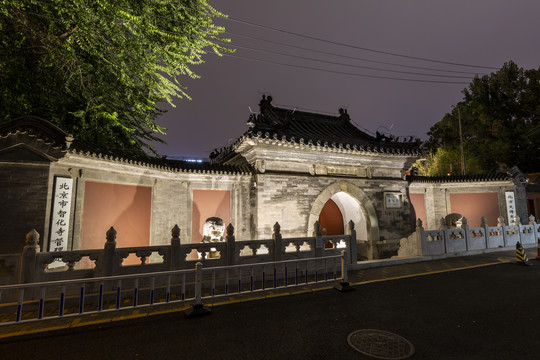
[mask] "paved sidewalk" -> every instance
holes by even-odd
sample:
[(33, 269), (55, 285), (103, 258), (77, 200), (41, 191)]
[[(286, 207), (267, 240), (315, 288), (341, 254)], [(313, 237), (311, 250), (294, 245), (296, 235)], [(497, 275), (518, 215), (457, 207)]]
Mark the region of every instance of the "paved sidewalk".
[[(398, 279), (473, 268), (511, 262), (515, 262), (515, 251), (505, 251), (478, 255), (457, 257), (449, 257), (444, 259), (425, 261), (419, 261), (404, 263), (402, 259), (379, 261), (379, 267), (376, 261), (365, 264), (366, 268), (349, 272), (349, 281), (353, 286)], [(169, 313), (177, 313), (188, 309), (192, 306), (187, 303), (176, 303), (144, 308), (127, 308), (119, 311), (38, 321), (10, 325), (0, 326), (0, 339), (12, 338), (20, 336), (36, 335), (42, 333), (99, 324), (103, 325), (115, 323), (122, 321)], [(205, 305), (211, 307), (223, 306), (229, 304), (318, 291), (331, 289), (337, 282), (329, 282), (307, 286), (293, 287), (284, 289), (270, 290), (263, 292), (249, 293), (205, 300)], [(536, 248), (527, 250), (528, 257), (533, 260), (536, 256)]]

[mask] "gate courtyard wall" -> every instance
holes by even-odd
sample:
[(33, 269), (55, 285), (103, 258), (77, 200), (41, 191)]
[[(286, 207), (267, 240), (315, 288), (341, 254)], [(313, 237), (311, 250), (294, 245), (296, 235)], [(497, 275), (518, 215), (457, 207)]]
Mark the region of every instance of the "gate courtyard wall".
[[(106, 158), (93, 154), (83, 154), (74, 152), (67, 154), (51, 166), (51, 182), (55, 176), (71, 176), (75, 178), (75, 183), (77, 188), (72, 210), (75, 215), (71, 231), (73, 231), (71, 249), (81, 249), (81, 234), (84, 217), (85, 186), (87, 182), (92, 182), (147, 187), (151, 188), (150, 223), (149, 245), (161, 245), (169, 235), (167, 230), (177, 224), (184, 232), (183, 242), (191, 242), (192, 236), (193, 190), (225, 190), (230, 192), (231, 202), (231, 217), (230, 221), (237, 230), (237, 234), (242, 237), (250, 238), (249, 219), (249, 189), (251, 180), (249, 172), (220, 171), (212, 171), (194, 168), (183, 169), (142, 163), (134, 163), (127, 160)], [(109, 224), (101, 224), (106, 227), (115, 226), (113, 218)], [(49, 233), (45, 228), (45, 237)], [(50, 204), (46, 210), (50, 212)]]
[[(118, 209), (118, 213), (95, 224), (87, 221), (90, 211), (85, 209), (85, 202), (89, 202), (87, 188), (90, 183), (150, 189), (147, 208), (135, 210), (148, 212), (149, 225), (144, 245), (153, 246), (167, 245), (168, 230), (177, 224), (183, 231), (181, 242), (186, 245), (201, 242), (194, 235), (195, 218), (198, 210), (194, 198), (194, 191), (224, 191), (229, 193), (228, 213), (238, 238), (258, 240), (272, 238), (274, 222), (279, 221), (284, 238), (313, 237), (313, 226), (326, 202), (337, 193), (345, 193), (357, 203), (357, 209), (363, 214), (362, 223), (356, 223), (359, 258), (373, 259), (389, 257), (397, 253), (400, 239), (408, 236), (414, 229), (410, 194), (422, 194), (428, 229), (437, 226), (440, 219), (452, 211), (452, 194), (469, 194), (496, 193), (499, 215), (507, 214), (507, 193), (513, 193), (518, 217), (527, 218), (523, 180), (515, 177), (422, 179), (406, 177), (406, 171), (420, 155), (414, 143), (398, 143), (393, 140), (376, 139), (353, 129), (346, 112), (339, 117), (321, 116), (317, 114), (281, 111), (285, 117), (294, 116), (272, 130), (274, 107), (268, 118), (257, 124), (271, 131), (250, 131), (207, 162), (198, 164), (169, 160), (159, 157), (139, 159), (105, 150), (93, 149), (73, 141), (72, 137), (45, 120), (31, 117), (11, 121), (0, 126), (0, 184), (5, 190), (0, 193), (3, 231), (0, 242), (0, 254), (15, 253), (25, 245), (20, 235), (33, 227), (41, 234), (38, 244), (42, 251), (96, 250), (105, 240), (103, 233), (110, 227), (119, 227), (118, 219), (126, 209)], [(293, 133), (278, 135), (279, 130), (294, 123), (304, 126), (329, 126), (352, 136), (349, 143), (339, 143), (316, 139), (322, 132), (313, 133), (314, 138), (295, 137)], [(69, 184), (70, 192), (62, 192), (60, 201), (66, 208), (60, 211), (54, 210), (59, 179)], [(99, 246), (87, 247), (82, 240), (85, 228), (100, 228), (92, 243)], [(133, 246), (133, 238), (122, 229), (118, 241), (126, 247)], [(112, 200), (103, 205), (103, 209), (116, 204)], [(102, 211), (98, 206), (90, 216)], [(67, 214), (67, 218), (54, 217), (59, 214)]]
[[(284, 236), (311, 236), (313, 230), (309, 220), (313, 217), (317, 218), (324, 203), (318, 203), (317, 199), (323, 194), (327, 193), (326, 199), (337, 192), (345, 192), (357, 201), (366, 221), (363, 238), (358, 239), (360, 245), (370, 242), (375, 248), (375, 258), (382, 257), (386, 253), (395, 251), (401, 238), (410, 234), (410, 208), (406, 192), (407, 182), (402, 179), (372, 179), (333, 177), (323, 177), (304, 175), (264, 173), (256, 175), (257, 189), (255, 201), (257, 205), (254, 209), (256, 227), (260, 238), (268, 237), (272, 230), (271, 219), (279, 219)], [(399, 194), (403, 204), (397, 208), (386, 208), (384, 198), (385, 193)], [(366, 201), (373, 210), (376, 220), (371, 223)], [(357, 192), (363, 193), (361, 198)]]
[[(413, 204), (413, 212), (425, 213), (425, 218), (421, 219), (427, 229), (437, 229), (440, 225), (441, 218), (456, 212), (469, 218), (479, 225), (481, 217), (486, 216), (488, 212), (492, 213), (487, 222), (492, 226), (497, 224), (498, 217), (502, 217), (511, 222), (514, 215), (524, 219), (528, 218), (526, 184), (522, 177), (511, 177), (506, 174), (498, 174), (494, 175), (472, 176), (432, 177), (410, 177), (409, 194), (420, 194), (423, 198), (422, 202)], [(461, 214), (456, 209), (463, 208), (469, 205), (475, 205), (476, 211), (468, 214)], [(493, 194), (496, 203), (488, 202), (481, 204), (482, 198), (477, 195)], [(507, 193), (512, 194), (513, 202), (507, 203)], [(458, 203), (456, 195), (462, 195), (462, 200)], [(509, 216), (509, 210), (514, 212)]]

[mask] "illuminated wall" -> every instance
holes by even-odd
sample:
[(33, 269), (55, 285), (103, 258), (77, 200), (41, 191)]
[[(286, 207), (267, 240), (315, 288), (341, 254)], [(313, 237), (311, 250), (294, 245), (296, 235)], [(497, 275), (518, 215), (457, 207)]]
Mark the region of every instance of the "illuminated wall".
[(203, 228), (206, 220), (211, 217), (217, 217), (221, 218), (226, 226), (231, 222), (230, 217), (231, 217), (230, 194), (230, 190), (193, 190), (192, 226), (192, 242), (197, 243), (201, 241), (203, 237)]
[(411, 203), (411, 219), (413, 223), (413, 227), (417, 226), (416, 225), (416, 219), (421, 219), (424, 227), (427, 225), (426, 218), (426, 214), (424, 194), (409, 194), (409, 198)]
[(117, 247), (125, 247), (146, 246), (150, 245), (151, 198), (152, 188), (145, 186), (123, 185), (117, 184), (86, 181), (85, 186), (80, 249), (102, 249), (105, 243), (107, 230), (112, 226), (117, 230)]
[(497, 219), (500, 215), (498, 199), (498, 194), (494, 192), (488, 193), (450, 193), (451, 212), (460, 214), (467, 218), (470, 227), (479, 227), (481, 224), (481, 217), (484, 216), (487, 218), (487, 222), (489, 226), (497, 226)]

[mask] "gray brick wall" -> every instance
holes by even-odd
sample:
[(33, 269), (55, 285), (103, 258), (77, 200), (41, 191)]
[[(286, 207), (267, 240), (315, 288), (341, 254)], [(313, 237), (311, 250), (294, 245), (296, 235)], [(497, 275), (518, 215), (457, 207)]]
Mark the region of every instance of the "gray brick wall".
[[(362, 179), (335, 177), (266, 173), (257, 175), (256, 206), (254, 215), (258, 226), (258, 235), (259, 239), (271, 237), (273, 225), (276, 221), (280, 223), (283, 236), (290, 237), (311, 235), (312, 231), (309, 222), (310, 215), (314, 210), (319, 197), (321, 195), (328, 197), (335, 193), (335, 184), (339, 184), (341, 190), (342, 184), (351, 184), (365, 193), (375, 210), (375, 214), (378, 221), (379, 237), (374, 245), (381, 248), (380, 252), (395, 252), (400, 239), (409, 235), (411, 231), (409, 203), (404, 191), (407, 185), (406, 181), (395, 179)], [(398, 209), (385, 209), (383, 195), (386, 191), (402, 193), (404, 201), (402, 207)], [(348, 193), (364, 206), (368, 204), (362, 204), (362, 199), (358, 198), (357, 194)], [(347, 193), (347, 186), (343, 185)], [(370, 215), (365, 213), (366, 219)], [(320, 212), (320, 208), (314, 212)]]
[[(44, 234), (45, 228), (47, 197), (49, 189), (49, 163), (33, 164), (0, 163), (0, 203), (0, 227), (2, 231), (0, 239), (0, 253), (20, 253), (25, 245), (25, 235), (34, 227), (40, 234)], [(40, 245), (43, 249), (43, 237), (40, 237)]]

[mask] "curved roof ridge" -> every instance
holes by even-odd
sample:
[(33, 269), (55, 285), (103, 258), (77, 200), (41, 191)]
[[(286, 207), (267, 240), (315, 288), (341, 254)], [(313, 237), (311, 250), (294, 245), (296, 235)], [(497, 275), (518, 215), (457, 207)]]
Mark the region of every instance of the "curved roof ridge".
[(100, 152), (92, 152), (74, 148), (69, 150), (70, 153), (77, 155), (132, 165), (176, 172), (199, 173), (216, 174), (214, 173), (236, 175), (234, 174), (247, 175), (251, 174), (251, 169), (247, 166), (240, 166), (217, 164), (209, 162), (196, 163), (179, 160), (172, 160), (164, 158), (154, 157), (149, 157), (145, 160), (137, 159), (132, 159), (112, 154), (104, 154)]
[(440, 176), (426, 176), (412, 175), (408, 177), (410, 182), (429, 183), (438, 183), (461, 182), (479, 182), (498, 181), (511, 180), (512, 178), (509, 174), (503, 173), (489, 173), (487, 174), (478, 174), (462, 175)]
[(376, 138), (361, 130), (352, 123), (346, 109), (339, 109), (339, 115), (335, 116), (275, 107), (271, 104), (272, 96), (264, 96), (259, 104), (260, 114), (251, 114), (247, 124), (249, 129), (230, 146), (219, 149), (215, 149), (210, 156), (211, 160), (215, 162), (221, 161), (227, 157), (245, 137), (254, 139), (265, 138), (272, 138), (278, 141), (292, 141), (298, 144), (320, 144), (329, 148), (358, 150), (374, 153), (381, 153), (403, 155), (420, 155), (421, 149), (419, 141), (408, 141), (400, 142), (398, 137), (388, 137), (378, 134)]
[(28, 135), (32, 135), (42, 140), (46, 143), (62, 149), (68, 149), (71, 145), (74, 139), (72, 135), (66, 132), (51, 122), (39, 117), (31, 115), (28, 115), (20, 117), (4, 122), (0, 123), (0, 136), (5, 136), (9, 134), (20, 133), (27, 133)]

